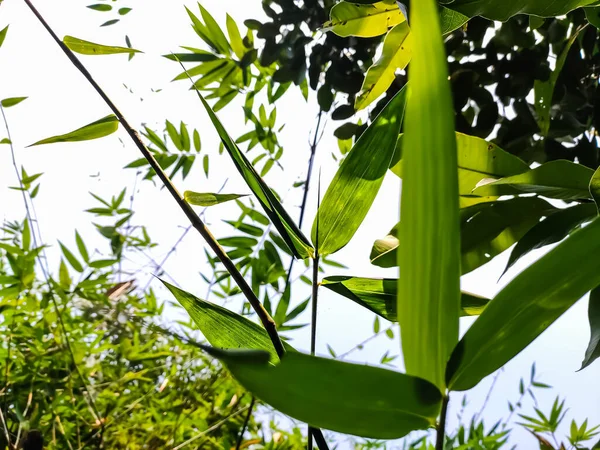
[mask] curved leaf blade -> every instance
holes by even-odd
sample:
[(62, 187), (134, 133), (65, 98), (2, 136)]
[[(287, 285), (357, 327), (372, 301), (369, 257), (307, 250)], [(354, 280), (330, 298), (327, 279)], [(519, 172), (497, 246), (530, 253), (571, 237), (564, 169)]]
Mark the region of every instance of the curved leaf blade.
[(403, 118), (406, 94), (406, 87), (394, 97), (362, 135), (341, 165), (330, 185), (321, 203), (312, 228), (312, 241), (319, 244), (318, 253), (324, 256), (334, 253), (348, 244), (364, 220), (380, 188), (395, 151), (395, 145)]
[[(378, 315), (392, 322), (398, 322), (397, 309), (398, 279), (379, 279), (363, 278), (344, 276), (335, 276), (323, 279), (322, 286), (343, 296), (368, 309)], [(461, 316), (475, 316), (480, 315), (489, 301), (489, 299), (465, 292), (461, 293)]]
[(497, 295), (463, 337), (454, 351), (448, 364), (447, 377), (449, 388), (456, 391), (467, 390), (475, 386), (485, 377), (501, 367), (522, 351), (574, 304), (589, 291), (600, 284), (600, 220), (597, 219), (589, 225), (576, 232), (520, 274)]
[(63, 142), (77, 142), (98, 139), (112, 134), (118, 130), (119, 122), (115, 115), (108, 115), (108, 116), (68, 133), (47, 138), (36, 142), (28, 146), (29, 147), (40, 145)]
[(597, 287), (592, 290), (589, 297), (588, 314), (589, 321), (591, 332), (589, 344), (580, 370), (584, 369), (591, 365), (594, 361), (600, 357), (600, 287)]
[(489, 180), (475, 189), (472, 194), (483, 196), (517, 195), (527, 193), (534, 193), (545, 197), (566, 200), (589, 199), (590, 195), (589, 186), (595, 171), (580, 164), (576, 164), (566, 160), (556, 160), (544, 164), (525, 173), (496, 180)]
[(234, 376), (243, 386), (262, 400), (285, 414), (314, 426), (348, 434), (379, 439), (393, 439), (402, 437), (412, 431), (432, 427), (440, 410), (441, 394), (435, 386), (424, 380), (388, 370), (311, 356), (296, 352), (287, 353), (275, 367), (265, 362), (263, 356), (256, 352), (230, 352), (210, 350), (210, 354), (222, 360)]
[(405, 17), (395, 2), (385, 1), (380, 1), (369, 4), (361, 4), (342, 1), (334, 6), (331, 10), (330, 16), (330, 20), (324, 24), (324, 31), (332, 31), (336, 34), (342, 37), (354, 36), (365, 37), (375, 37), (385, 34), (389, 28), (406, 21)]
[(106, 55), (126, 53), (128, 54), (137, 53), (141, 53), (140, 50), (127, 47), (112, 46), (108, 46), (87, 41), (70, 36), (65, 36), (63, 39), (63, 43), (73, 52), (85, 55)]
[(185, 191), (184, 196), (185, 200), (192, 205), (197, 206), (208, 207), (234, 200), (247, 196), (246, 194), (229, 194), (207, 193), (199, 193), (191, 191)]
[(597, 0), (563, 0), (559, 1), (537, 0), (513, 0), (509, 2), (499, 2), (496, 0), (456, 0), (445, 6), (470, 17), (481, 16), (491, 20), (506, 21), (511, 17), (518, 14), (523, 14), (534, 15), (542, 17), (554, 17), (564, 15), (577, 8), (597, 4)]
[(405, 142), (404, 156), (405, 174), (402, 187), (400, 239), (403, 243), (397, 256), (401, 270), (398, 293), (398, 315), (400, 319), (402, 348), (407, 373), (428, 380), (444, 392), (446, 364), (458, 337), (460, 302), (460, 250), (457, 157), (452, 97), (448, 74), (447, 59), (441, 33), (437, 5), (434, 0), (411, 2), (410, 22), (413, 35), (413, 56), (409, 76), (409, 88), (404, 138)]

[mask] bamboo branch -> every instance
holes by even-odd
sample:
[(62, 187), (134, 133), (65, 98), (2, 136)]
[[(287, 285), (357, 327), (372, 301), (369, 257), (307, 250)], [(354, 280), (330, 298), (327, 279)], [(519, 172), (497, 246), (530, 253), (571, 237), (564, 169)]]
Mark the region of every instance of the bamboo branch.
[(440, 418), (440, 420), (436, 429), (437, 431), (436, 447), (434, 448), (437, 450), (444, 450), (446, 422), (448, 409), (449, 400), (449, 396), (447, 394), (443, 399), (442, 408)]

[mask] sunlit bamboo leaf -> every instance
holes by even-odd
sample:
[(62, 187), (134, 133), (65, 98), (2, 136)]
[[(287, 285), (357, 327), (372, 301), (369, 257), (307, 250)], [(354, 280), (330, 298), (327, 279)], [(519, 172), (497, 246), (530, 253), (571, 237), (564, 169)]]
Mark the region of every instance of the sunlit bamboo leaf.
[(98, 139), (112, 134), (117, 131), (119, 124), (118, 119), (113, 115), (109, 115), (104, 118), (66, 134), (55, 136), (41, 140), (28, 147), (40, 145), (63, 142), (77, 142)]
[(139, 53), (140, 51), (132, 48), (113, 46), (107, 46), (83, 40), (70, 36), (65, 36), (63, 39), (63, 43), (73, 52), (85, 55), (107, 55), (125, 53), (131, 54), (132, 53)]

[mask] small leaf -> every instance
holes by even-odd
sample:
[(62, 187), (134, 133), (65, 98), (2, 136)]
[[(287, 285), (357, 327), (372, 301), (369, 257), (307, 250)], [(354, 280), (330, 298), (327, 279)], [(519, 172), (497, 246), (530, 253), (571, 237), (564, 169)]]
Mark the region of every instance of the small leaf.
[(104, 27), (113, 25), (119, 22), (121, 20), (119, 19), (113, 19), (108, 21), (107, 21), (100, 25), (100, 27)]
[[(134, 53), (138, 53), (141, 51), (134, 49), (125, 47), (113, 46), (107, 46), (83, 40), (70, 36), (65, 36), (63, 39), (64, 44), (73, 52), (85, 55), (105, 55), (125, 53), (129, 54)], [(103, 26), (107, 26), (108, 22), (102, 25)]]
[(79, 233), (76, 230), (76, 242), (79, 252), (81, 255), (83, 260), (87, 263), (89, 263), (89, 254), (86, 247), (84, 242)]
[(1, 101), (0, 103), (4, 108), (8, 108), (17, 105), (28, 98), (29, 97), (15, 97), (13, 98), (8, 98)]
[(435, 386), (421, 379), (389, 370), (316, 357), (294, 352), (287, 353), (276, 367), (266, 363), (263, 352), (237, 352), (206, 349), (212, 355), (222, 360), (234, 376), (243, 386), (262, 400), (292, 418), (337, 432), (378, 439), (393, 439), (402, 437), (413, 430), (426, 429), (434, 425), (441, 403), (441, 395)]
[(107, 12), (112, 10), (112, 6), (108, 4), (91, 4), (93, 5), (88, 5), (87, 8), (103, 12)]
[(133, 8), (125, 7), (124, 8), (120, 8), (118, 11), (119, 15), (123, 16), (129, 13), (132, 9)]
[(185, 191), (184, 196), (185, 200), (189, 203), (196, 206), (200, 206), (207, 207), (212, 206), (247, 196), (246, 194), (232, 194), (198, 193), (190, 191)]
[(367, 215), (376, 197), (394, 155), (397, 137), (403, 120), (406, 94), (406, 89), (402, 89), (386, 106), (375, 120), (362, 135), (341, 165), (330, 185), (321, 203), (312, 228), (312, 242), (319, 245), (319, 255), (325, 256), (336, 252), (349, 243)]
[(585, 294), (600, 284), (600, 220), (596, 218), (594, 222), (574, 233), (560, 244), (520, 274), (497, 295), (463, 337), (453, 352), (447, 367), (447, 379), (451, 390), (463, 391), (474, 387), (485, 377), (504, 365), (525, 348)]
[(10, 26), (7, 26), (1, 30), (0, 31), (0, 47), (2, 46), (5, 40), (9, 27)]
[(597, 287), (592, 290), (589, 297), (588, 314), (591, 332), (590, 341), (580, 370), (583, 370), (593, 363), (596, 359), (600, 357), (600, 287)]
[(79, 273), (83, 272), (83, 268), (81, 264), (68, 248), (61, 243), (59, 242), (63, 254), (72, 267)]
[(56, 136), (44, 139), (30, 145), (29, 147), (46, 144), (65, 142), (77, 142), (91, 140), (101, 138), (110, 135), (117, 131), (119, 124), (118, 119), (113, 115), (109, 115), (104, 118), (66, 134)]

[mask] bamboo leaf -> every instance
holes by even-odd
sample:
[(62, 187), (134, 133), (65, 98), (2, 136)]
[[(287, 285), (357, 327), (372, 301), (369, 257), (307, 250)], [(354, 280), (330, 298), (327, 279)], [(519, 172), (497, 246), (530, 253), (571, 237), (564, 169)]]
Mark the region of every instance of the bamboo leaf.
[(28, 98), (29, 97), (12, 97), (14, 98), (9, 98), (3, 99), (0, 103), (2, 107), (7, 108), (18, 105), (20, 103)]
[[(214, 347), (225, 349), (237, 349), (241, 348), (259, 350), (267, 351), (271, 362), (279, 360), (272, 343), (266, 331), (262, 327), (246, 318), (218, 305), (200, 299), (189, 293), (161, 280), (177, 300), (189, 314), (209, 343)], [(294, 350), (289, 344), (284, 343), (285, 350)]]
[[(327, 277), (322, 282), (322, 286), (331, 290), (351, 300), (384, 318), (392, 322), (398, 322), (397, 309), (398, 279), (375, 279), (344, 276), (337, 276), (335, 277)], [(461, 293), (461, 316), (477, 316), (482, 312), (489, 301), (489, 299), (465, 292)]]
[(533, 193), (550, 198), (565, 200), (588, 199), (590, 195), (589, 187), (594, 171), (580, 164), (576, 164), (566, 160), (556, 160), (544, 164), (525, 173), (496, 180), (489, 180), (483, 183), (472, 192), (476, 195), (488, 196), (517, 195), (527, 193)]
[[(290, 217), (276, 197), (238, 147), (234, 140), (230, 136), (210, 106), (197, 89), (196, 91), (224, 145), (238, 170), (244, 179), (246, 183), (255, 195), (268, 216), (279, 233), (297, 258), (306, 258), (312, 256), (314, 251), (310, 243)], [(207, 167), (205, 162), (205, 171)]]
[(342, 1), (334, 6), (331, 10), (330, 16), (330, 20), (324, 24), (324, 31), (332, 31), (336, 34), (343, 37), (351, 36), (368, 37), (372, 37), (379, 36), (386, 33), (390, 27), (398, 25), (406, 20), (404, 16), (394, 1), (381, 1), (370, 4), (361, 4)]
[(598, 0), (563, 0), (559, 1), (537, 0), (513, 0), (509, 2), (499, 2), (496, 0), (455, 0), (445, 6), (470, 17), (481, 16), (492, 20), (505, 21), (516, 14), (526, 14), (544, 17), (553, 17), (565, 15), (572, 10), (584, 6), (588, 6), (597, 4)]
[(63, 39), (63, 43), (73, 52), (85, 55), (106, 55), (126, 53), (128, 54), (137, 53), (141, 53), (140, 50), (126, 47), (110, 46), (103, 45), (83, 40), (70, 36), (65, 36)]
[(346, 245), (354, 235), (366, 216), (380, 188), (395, 151), (395, 146), (404, 113), (406, 89), (402, 89), (389, 103), (362, 135), (341, 165), (330, 185), (322, 201), (312, 229), (312, 241), (319, 244), (319, 253), (324, 256), (334, 253)]
[(536, 249), (559, 242), (565, 238), (575, 229), (587, 221), (591, 220), (597, 213), (596, 208), (594, 204), (580, 204), (554, 213), (532, 228), (520, 239), (512, 251), (504, 273), (511, 267), (521, 258), (530, 252)]
[(368, 70), (359, 95), (355, 104), (355, 108), (357, 111), (365, 108), (387, 91), (394, 80), (396, 70), (405, 68), (412, 58), (410, 28), (405, 20), (393, 28), (386, 36), (383, 46), (382, 54), (379, 60), (372, 66)]
[(589, 345), (586, 351), (584, 360), (582, 364), (581, 370), (585, 369), (600, 357), (600, 287), (597, 287), (592, 290), (589, 297), (588, 314), (591, 333)]
[(7, 26), (1, 30), (0, 31), (0, 47), (2, 46), (6, 38), (7, 33), (9, 28), (9, 26)]
[[(471, 195), (478, 183), (487, 178), (501, 178), (521, 174), (529, 170), (527, 164), (519, 158), (503, 150), (494, 144), (477, 137), (460, 133), (456, 133), (459, 188), (459, 193), (464, 196)], [(404, 139), (403, 134), (398, 138), (397, 152), (390, 170), (402, 179), (403, 168), (402, 151)]]
[(595, 203), (600, 214), (600, 167), (594, 173), (590, 181), (589, 188), (589, 192)]
[(433, 427), (441, 406), (441, 395), (435, 386), (425, 380), (388, 370), (311, 356), (296, 352), (287, 353), (275, 367), (267, 363), (263, 352), (236, 352), (205, 349), (222, 360), (237, 380), (247, 389), (263, 401), (295, 419), (308, 423), (313, 426), (354, 435), (379, 439), (393, 439), (402, 437), (411, 431)]
[(83, 268), (81, 264), (69, 249), (60, 242), (59, 242), (62, 252), (65, 257), (70, 264), (77, 272), (82, 273), (84, 269)]
[(98, 139), (110, 135), (117, 131), (119, 124), (118, 119), (113, 115), (109, 115), (104, 118), (68, 133), (47, 138), (30, 145), (29, 147), (40, 145), (63, 142), (77, 142)]
[(226, 20), (226, 24), (231, 46), (236, 56), (241, 60), (246, 52), (246, 48), (245, 47), (238, 27), (234, 19), (227, 13)]
[(193, 205), (198, 206), (208, 207), (233, 200), (243, 197), (248, 196), (244, 194), (232, 194), (198, 193), (190, 191), (184, 191), (184, 197), (187, 202)]
[(445, 390), (445, 367), (451, 352), (458, 339), (460, 300), (460, 245), (456, 138), (454, 130), (454, 113), (445, 52), (436, 3), (432, 0), (411, 2), (411, 27), (413, 35), (413, 56), (409, 76), (409, 87), (403, 152), (404, 176), (402, 188), (400, 238), (403, 243), (398, 254), (401, 271), (398, 293), (398, 315), (400, 319), (402, 347), (407, 374), (427, 379), (441, 390)]
[(448, 364), (447, 378), (450, 389), (460, 391), (466, 390), (475, 386), (485, 377), (503, 366), (532, 342), (586, 293), (600, 284), (600, 220), (597, 219), (589, 225), (576, 232), (520, 274), (497, 295), (463, 337), (454, 351)]

